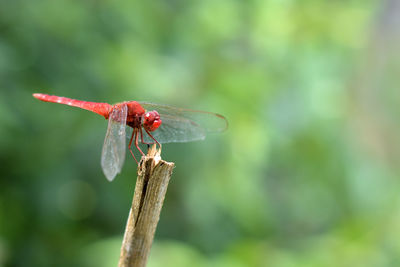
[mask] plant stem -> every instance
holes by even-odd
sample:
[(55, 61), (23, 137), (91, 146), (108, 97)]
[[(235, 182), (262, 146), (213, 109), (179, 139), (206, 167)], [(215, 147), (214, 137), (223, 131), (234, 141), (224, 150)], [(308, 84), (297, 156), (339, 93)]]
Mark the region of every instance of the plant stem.
[(142, 157), (138, 167), (138, 175), (135, 188), (133, 200), (128, 219), (122, 244), (119, 263), (118, 267), (134, 267), (145, 266), (147, 261), (157, 225), (170, 178), (174, 167), (174, 163), (163, 161), (160, 156), (160, 152), (154, 146), (149, 149), (148, 155)]

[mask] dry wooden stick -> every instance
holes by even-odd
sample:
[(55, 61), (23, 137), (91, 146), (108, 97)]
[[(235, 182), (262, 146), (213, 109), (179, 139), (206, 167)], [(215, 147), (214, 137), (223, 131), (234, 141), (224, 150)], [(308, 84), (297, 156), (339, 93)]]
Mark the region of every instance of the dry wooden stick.
[(119, 267), (132, 267), (145, 266), (147, 261), (156, 228), (172, 171), (174, 167), (174, 163), (163, 161), (160, 156), (160, 152), (154, 146), (149, 149), (148, 155), (142, 157), (138, 169), (138, 175), (135, 188), (133, 200), (128, 219), (123, 240), (119, 262)]

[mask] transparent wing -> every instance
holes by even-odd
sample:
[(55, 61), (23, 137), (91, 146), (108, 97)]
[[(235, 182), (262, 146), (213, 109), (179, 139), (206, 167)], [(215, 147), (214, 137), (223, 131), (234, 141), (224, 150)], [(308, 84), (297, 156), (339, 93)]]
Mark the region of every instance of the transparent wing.
[(127, 110), (127, 105), (120, 105), (119, 107), (115, 107), (111, 113), (110, 113), (107, 131), (102, 151), (101, 161), (101, 165), (104, 173), (106, 177), (111, 182), (115, 177), (121, 170), (125, 159), (126, 139), (126, 134), (125, 130), (126, 126)]
[[(162, 122), (159, 128), (152, 132), (151, 133), (156, 140), (161, 143), (180, 142), (187, 142), (191, 141), (202, 140), (206, 137), (207, 133), (212, 133), (221, 132), (227, 129), (228, 124), (226, 119), (224, 116), (214, 113), (180, 108), (164, 105), (142, 102), (141, 102), (140, 103), (147, 111), (156, 110), (160, 115)], [(143, 131), (144, 142), (148, 143), (152, 143), (155, 141)]]

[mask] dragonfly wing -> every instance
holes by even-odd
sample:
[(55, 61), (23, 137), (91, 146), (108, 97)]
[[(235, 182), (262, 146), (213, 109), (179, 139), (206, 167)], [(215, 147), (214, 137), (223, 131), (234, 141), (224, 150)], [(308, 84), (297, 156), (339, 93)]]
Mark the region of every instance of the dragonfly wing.
[[(205, 139), (206, 133), (204, 129), (193, 121), (182, 117), (176, 117), (168, 115), (161, 115), (162, 124), (155, 131), (151, 132), (152, 136), (160, 143), (183, 142), (187, 142)], [(144, 142), (149, 143), (154, 143), (154, 141), (143, 129), (143, 136)]]
[(104, 173), (106, 177), (111, 182), (115, 177), (121, 170), (125, 159), (126, 139), (126, 133), (125, 129), (126, 127), (127, 109), (127, 105), (120, 105), (119, 107), (115, 107), (110, 114), (109, 119), (107, 131), (102, 151), (101, 161), (101, 165)]
[[(186, 142), (199, 140), (203, 140), (207, 133), (218, 132), (224, 131), (227, 127), (227, 120), (221, 115), (215, 113), (178, 108), (170, 106), (150, 103), (140, 102), (140, 103), (147, 111), (156, 110), (160, 115), (162, 123), (158, 129), (151, 133), (156, 140), (161, 143), (180, 142)], [(144, 142), (148, 143), (152, 143), (155, 141), (144, 132)]]

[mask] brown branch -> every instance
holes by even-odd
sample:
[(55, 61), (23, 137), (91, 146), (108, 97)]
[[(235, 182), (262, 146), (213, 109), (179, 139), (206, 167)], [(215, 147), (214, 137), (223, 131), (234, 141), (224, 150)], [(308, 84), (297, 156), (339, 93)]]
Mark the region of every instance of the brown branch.
[(170, 163), (162, 160), (154, 145), (149, 151), (147, 156), (143, 156), (138, 168), (138, 175), (131, 209), (130, 210), (120, 254), (119, 267), (132, 267), (145, 266), (147, 261), (157, 225), (170, 178), (174, 167), (174, 163)]

